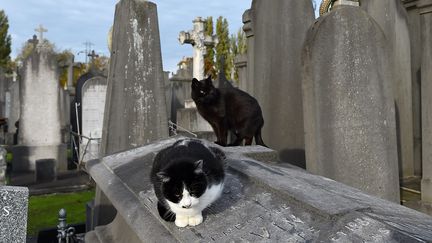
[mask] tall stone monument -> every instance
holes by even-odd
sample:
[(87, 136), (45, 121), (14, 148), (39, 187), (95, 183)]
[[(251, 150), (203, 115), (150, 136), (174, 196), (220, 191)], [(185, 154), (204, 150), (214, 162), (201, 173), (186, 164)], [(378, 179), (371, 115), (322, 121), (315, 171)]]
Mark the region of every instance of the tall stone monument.
[(211, 36), (205, 35), (204, 29), (205, 21), (201, 17), (197, 17), (193, 22), (193, 30), (189, 31), (190, 32), (181, 31), (179, 35), (179, 42), (182, 44), (191, 44), (194, 50), (193, 55), (193, 77), (199, 80), (205, 79), (204, 78), (205, 73), (204, 68), (204, 58), (206, 54), (206, 46), (212, 46), (216, 44), (217, 40), (215, 36)]
[(121, 0), (116, 6), (116, 12), (114, 21), (110, 73), (108, 79), (107, 98), (106, 102), (102, 141), (102, 154), (106, 155), (146, 144), (157, 139), (168, 136), (168, 129), (165, 100), (164, 83), (164, 74), (162, 68), (162, 62), (156, 5), (148, 1), (132, 0)]
[(54, 56), (52, 48), (44, 43), (43, 39), (39, 39), (39, 43), (25, 61), (22, 70), (20, 88), (21, 103), (20, 104), (20, 118), (18, 143), (23, 146), (13, 148), (13, 171), (35, 171), (35, 163), (37, 159), (56, 159), (56, 166), (58, 170), (67, 170), (66, 157), (66, 146), (62, 144), (61, 133), (59, 94), (60, 90), (59, 83), (57, 62)]
[(257, 99), (262, 108), (264, 119), (264, 126), (262, 130), (264, 142), (270, 147), (278, 151), (282, 160), (289, 162), (304, 162), (304, 147), (303, 114), (301, 92), (301, 51), (307, 30), (314, 20), (314, 15), (311, 1), (285, 0), (276, 0), (272, 1), (262, 0), (254, 0), (250, 9), (243, 14), (244, 30), (246, 34), (248, 43), (248, 81), (253, 83), (245, 90)]
[(398, 153), (400, 169), (400, 177), (407, 179), (414, 176), (414, 148), (412, 92), (411, 59), (410, 35), (408, 27), (408, 18), (407, 13), (401, 1), (387, 0), (362, 0), (360, 6), (376, 21), (383, 31), (388, 41), (387, 43), (390, 48), (390, 62), (393, 75), (392, 79), (397, 121), (396, 122), (398, 142)]
[[(168, 137), (168, 126), (164, 86), (164, 75), (162, 67), (162, 63), (159, 30), (156, 4), (149, 1), (135, 0), (122, 0), (117, 3), (116, 8), (113, 28), (111, 58), (102, 135), (101, 156), (109, 155), (124, 150), (144, 145), (158, 139)], [(97, 187), (93, 214), (94, 218), (92, 226), (102, 225), (111, 222), (115, 215), (115, 210), (101, 189)]]
[(308, 32), (303, 53), (303, 98), (307, 169), (313, 173), (325, 176), (362, 190), (368, 193), (394, 202), (399, 203), (399, 185), (394, 103), (392, 88), (392, 68), (389, 59), (389, 49), (387, 40), (380, 28), (376, 23), (366, 12), (355, 6), (346, 6), (336, 3), (331, 12), (318, 19)]
[(421, 32), (422, 50), (421, 78), (421, 86), (422, 94), (421, 98), (422, 104), (422, 165), (423, 171), (421, 185), (422, 201), (431, 204), (432, 202), (432, 105), (431, 107), (432, 101), (432, 0), (419, 0), (418, 6), (420, 13)]

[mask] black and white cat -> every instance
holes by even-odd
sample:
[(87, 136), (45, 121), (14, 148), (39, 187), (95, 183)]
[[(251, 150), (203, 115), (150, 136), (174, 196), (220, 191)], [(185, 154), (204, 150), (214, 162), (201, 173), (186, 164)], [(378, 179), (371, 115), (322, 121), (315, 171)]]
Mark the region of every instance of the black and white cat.
[(224, 166), (224, 153), (218, 149), (213, 147), (208, 147), (198, 140), (192, 139), (184, 139), (178, 141), (171, 146), (159, 152), (154, 159), (153, 166), (151, 173), (151, 181), (154, 187), (155, 193), (158, 199), (158, 207), (159, 215), (166, 221), (174, 221), (178, 227), (195, 226), (203, 222), (202, 211), (212, 203), (220, 196), (223, 189), (225, 175)]

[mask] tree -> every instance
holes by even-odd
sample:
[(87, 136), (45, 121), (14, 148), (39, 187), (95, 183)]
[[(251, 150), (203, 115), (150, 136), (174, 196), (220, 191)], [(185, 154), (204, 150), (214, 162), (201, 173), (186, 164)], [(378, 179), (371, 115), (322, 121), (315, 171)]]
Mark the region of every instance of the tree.
[[(207, 46), (206, 49), (207, 53), (205, 57), (204, 62), (205, 73), (206, 75), (211, 74), (214, 78), (216, 75), (216, 73), (214, 59), (215, 55), (214, 46)], [(213, 19), (210, 15), (210, 17), (207, 17), (205, 27), (205, 35), (212, 36), (213, 36), (214, 32), (213, 23)]]
[(8, 63), (10, 62), (11, 44), (11, 37), (8, 33), (9, 26), (8, 19), (4, 11), (2, 9), (0, 12), (0, 67), (4, 67), (3, 68), (7, 67)]
[(221, 68), (220, 64), (222, 57), (224, 60), (224, 68), (226, 77), (230, 77), (232, 65), (232, 61), (230, 55), (229, 32), (227, 19), (221, 16), (217, 19), (216, 26), (216, 34), (218, 39), (218, 43), (216, 46), (216, 68), (218, 72), (222, 69)]

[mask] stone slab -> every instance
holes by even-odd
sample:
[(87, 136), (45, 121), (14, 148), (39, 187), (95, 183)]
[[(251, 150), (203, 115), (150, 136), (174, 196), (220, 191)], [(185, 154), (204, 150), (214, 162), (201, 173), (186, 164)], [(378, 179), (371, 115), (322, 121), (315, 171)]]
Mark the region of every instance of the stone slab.
[(128, 242), (147, 242), (151, 241), (166, 242), (230, 242), (234, 240), (249, 242), (333, 242), (423, 242), (432, 240), (432, 218), (426, 215), (388, 201), (367, 195), (358, 190), (329, 179), (309, 173), (300, 169), (294, 169), (261, 162), (245, 157), (241, 149), (238, 154), (226, 150), (228, 167), (224, 190), (220, 199), (203, 212), (205, 222), (195, 227), (179, 228), (160, 219), (156, 209), (156, 201), (149, 176), (154, 156), (157, 152), (175, 142), (178, 138), (169, 138), (152, 144), (88, 162), (86, 166), (90, 174), (116, 208), (118, 213), (116, 218), (110, 225), (97, 227), (88, 237), (98, 235), (99, 242), (114, 242), (119, 239), (125, 239), (120, 232), (128, 232)]
[(35, 178), (36, 182), (45, 182), (54, 181), (56, 178), (56, 163), (55, 159), (38, 159), (40, 160), (36, 160)]
[(25, 187), (20, 187), (0, 186), (0, 243), (22, 243), (26, 242), (27, 224), (28, 198), (28, 189)]

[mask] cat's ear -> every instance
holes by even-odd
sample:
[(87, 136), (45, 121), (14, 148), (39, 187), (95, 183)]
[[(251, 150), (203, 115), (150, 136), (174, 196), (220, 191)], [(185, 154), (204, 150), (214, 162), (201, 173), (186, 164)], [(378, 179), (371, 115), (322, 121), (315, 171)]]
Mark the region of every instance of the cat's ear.
[(195, 162), (195, 168), (194, 172), (195, 174), (199, 174), (203, 173), (203, 160), (199, 160)]
[(206, 84), (211, 85), (212, 83), (212, 79), (210, 74), (206, 80), (205, 79)]
[(199, 87), (199, 81), (195, 78), (193, 78), (192, 81), (192, 87)]
[(159, 172), (156, 174), (157, 176), (161, 181), (165, 183), (169, 181), (170, 179), (170, 177), (166, 174), (168, 173), (163, 172)]

